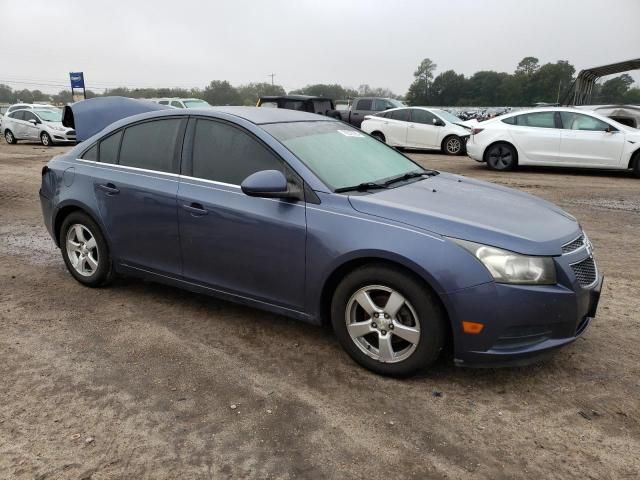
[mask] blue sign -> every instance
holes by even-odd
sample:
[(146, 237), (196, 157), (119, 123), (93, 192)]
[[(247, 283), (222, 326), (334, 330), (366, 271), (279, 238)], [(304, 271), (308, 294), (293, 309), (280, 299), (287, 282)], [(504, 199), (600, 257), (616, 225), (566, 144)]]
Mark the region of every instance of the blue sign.
[(70, 72), (70, 76), (71, 86), (72, 89), (76, 88), (80, 88), (85, 89), (83, 72)]

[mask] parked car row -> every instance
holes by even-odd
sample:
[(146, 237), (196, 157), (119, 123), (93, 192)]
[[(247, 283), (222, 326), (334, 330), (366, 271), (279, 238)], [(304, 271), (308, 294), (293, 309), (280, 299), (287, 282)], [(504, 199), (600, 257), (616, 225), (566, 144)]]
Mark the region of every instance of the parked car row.
[[(325, 116), (278, 108), (218, 107), (196, 110), (149, 107), (148, 112), (130, 116), (131, 105), (123, 100), (93, 99), (70, 106), (78, 132), (86, 121), (96, 133), (69, 151), (52, 159), (43, 169), (40, 196), (45, 224), (73, 278), (90, 288), (105, 285), (117, 274), (133, 275), (268, 310), (316, 324), (329, 323), (346, 352), (359, 364), (382, 375), (404, 376), (431, 365), (447, 346), (458, 365), (492, 366), (528, 362), (579, 338), (595, 316), (603, 281), (592, 254), (592, 245), (576, 219), (549, 202), (508, 188), (421, 167), (401, 152), (344, 122)], [(450, 124), (445, 115), (423, 109), (410, 109), (409, 120), (427, 112)]]

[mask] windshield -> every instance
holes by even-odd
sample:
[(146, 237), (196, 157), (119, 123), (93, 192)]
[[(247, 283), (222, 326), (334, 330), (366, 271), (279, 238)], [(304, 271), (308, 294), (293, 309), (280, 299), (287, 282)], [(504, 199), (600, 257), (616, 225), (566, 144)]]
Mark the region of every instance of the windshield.
[(49, 122), (62, 122), (62, 112), (58, 111), (46, 109), (41, 110), (34, 110), (34, 114), (35, 112), (41, 120)]
[(456, 116), (444, 110), (435, 109), (431, 110), (437, 115), (446, 121), (450, 123), (457, 124), (463, 123), (463, 120)]
[(398, 100), (392, 99), (388, 99), (386, 100), (394, 106), (391, 108), (395, 108), (406, 107), (406, 104), (403, 102)]
[(183, 100), (183, 102), (186, 108), (197, 108), (210, 107), (210, 104), (203, 100)]
[(353, 128), (339, 122), (317, 121), (319, 122), (295, 122), (264, 125), (263, 128), (282, 143), (326, 184), (333, 189), (337, 189), (372, 182), (378, 183), (411, 172), (423, 172), (422, 168), (393, 149)]

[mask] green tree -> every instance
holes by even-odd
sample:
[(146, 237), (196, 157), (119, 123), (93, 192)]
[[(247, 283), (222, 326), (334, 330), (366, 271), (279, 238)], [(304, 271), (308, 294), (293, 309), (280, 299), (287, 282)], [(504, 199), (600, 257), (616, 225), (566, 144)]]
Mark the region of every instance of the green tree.
[(633, 78), (626, 73), (608, 80), (601, 84), (597, 94), (594, 97), (597, 103), (625, 103), (629, 89), (634, 82)]
[(563, 93), (571, 86), (575, 69), (568, 61), (560, 60), (555, 63), (548, 63), (542, 66), (533, 73), (531, 80), (530, 99), (534, 102), (547, 102), (551, 103), (560, 102), (564, 96)]
[(318, 96), (322, 96), (336, 100), (342, 100), (358, 96), (358, 92), (354, 89), (344, 87), (338, 84), (311, 84), (299, 89), (288, 92), (291, 94), (297, 94)]
[(409, 89), (406, 96), (407, 102), (411, 105), (430, 105), (430, 91), (435, 70), (437, 66), (433, 61), (428, 58), (424, 58), (414, 73), (414, 80)]
[(521, 75), (526, 77), (530, 77), (538, 70), (539, 66), (539, 59), (535, 57), (524, 57), (519, 63), (516, 69), (515, 74), (517, 75)]
[(441, 106), (456, 105), (464, 95), (467, 82), (463, 74), (458, 74), (452, 70), (448, 70), (437, 75), (433, 81), (431, 89), (431, 98), (432, 104)]
[(5, 103), (14, 103), (15, 101), (15, 95), (12, 88), (9, 86), (4, 84), (0, 84), (0, 102)]
[(241, 105), (241, 99), (237, 90), (227, 81), (213, 80), (204, 90), (202, 98), (212, 105)]

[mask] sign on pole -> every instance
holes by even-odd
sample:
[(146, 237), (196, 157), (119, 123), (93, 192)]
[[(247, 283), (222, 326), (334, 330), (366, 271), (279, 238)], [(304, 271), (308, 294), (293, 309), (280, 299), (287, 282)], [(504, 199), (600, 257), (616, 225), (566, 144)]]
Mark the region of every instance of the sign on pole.
[[(86, 99), (86, 92), (85, 85), (84, 76), (83, 72), (70, 72), (70, 76), (71, 90), (73, 101), (77, 101), (82, 99)], [(82, 89), (82, 94), (78, 93), (76, 94), (75, 90), (79, 90)]]

